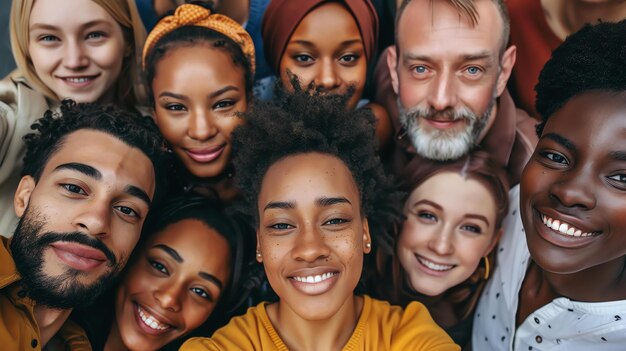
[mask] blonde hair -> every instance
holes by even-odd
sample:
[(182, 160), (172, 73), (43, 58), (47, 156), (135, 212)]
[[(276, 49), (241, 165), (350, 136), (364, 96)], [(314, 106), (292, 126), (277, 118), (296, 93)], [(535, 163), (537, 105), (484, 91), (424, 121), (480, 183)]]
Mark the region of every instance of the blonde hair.
[[(125, 40), (132, 50), (130, 55), (124, 58), (121, 72), (114, 86), (115, 92), (114, 96), (117, 103), (127, 108), (146, 103), (146, 94), (141, 80), (139, 63), (141, 56), (141, 50), (146, 37), (146, 31), (140, 18), (134, 0), (92, 0), (104, 9), (116, 20), (123, 30)], [(30, 17), (35, 0), (13, 0), (10, 15), (10, 35), (12, 51), (20, 74), (25, 77), (31, 86), (48, 97), (56, 100), (60, 99), (49, 87), (44, 84), (37, 74), (29, 54), (29, 25)]]

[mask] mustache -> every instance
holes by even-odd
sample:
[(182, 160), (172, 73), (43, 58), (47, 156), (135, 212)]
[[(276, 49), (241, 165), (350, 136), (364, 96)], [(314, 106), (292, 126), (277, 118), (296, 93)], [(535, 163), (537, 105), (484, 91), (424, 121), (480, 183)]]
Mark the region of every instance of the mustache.
[(472, 112), (469, 108), (463, 107), (455, 108), (447, 108), (443, 110), (438, 110), (431, 108), (427, 108), (419, 106), (414, 106), (406, 111), (407, 117), (412, 118), (440, 119), (451, 121), (455, 121), (465, 119), (470, 121), (474, 121), (478, 119), (478, 116)]
[(47, 246), (53, 243), (61, 241), (66, 242), (71, 242), (84, 245), (101, 251), (106, 257), (108, 261), (107, 266), (112, 267), (117, 264), (117, 260), (114, 254), (102, 241), (90, 236), (77, 232), (67, 233), (47, 232), (38, 239), (38, 244), (42, 247)]

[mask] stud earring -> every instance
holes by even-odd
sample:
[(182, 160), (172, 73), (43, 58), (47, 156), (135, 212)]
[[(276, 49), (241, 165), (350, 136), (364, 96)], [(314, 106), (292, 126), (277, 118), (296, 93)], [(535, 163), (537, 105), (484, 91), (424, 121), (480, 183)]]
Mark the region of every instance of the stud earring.
[(262, 256), (259, 250), (256, 250), (256, 255), (258, 259), (261, 259)]
[(371, 249), (371, 243), (369, 242), (368, 241), (365, 245), (367, 249)]

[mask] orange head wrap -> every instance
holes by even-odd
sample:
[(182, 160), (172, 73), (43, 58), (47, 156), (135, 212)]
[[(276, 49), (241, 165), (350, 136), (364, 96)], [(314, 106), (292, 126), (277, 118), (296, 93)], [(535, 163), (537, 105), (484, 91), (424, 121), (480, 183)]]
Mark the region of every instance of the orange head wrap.
[(145, 42), (143, 50), (142, 60), (144, 71), (145, 68), (147, 56), (161, 38), (167, 34), (179, 28), (186, 26), (195, 26), (208, 28), (224, 35), (236, 43), (241, 49), (244, 55), (249, 61), (252, 75), (254, 75), (255, 67), (255, 52), (252, 39), (247, 31), (237, 22), (226, 16), (218, 14), (211, 14), (211, 11), (199, 5), (187, 4), (183, 4), (176, 9), (174, 15), (167, 16), (160, 20), (150, 33)]

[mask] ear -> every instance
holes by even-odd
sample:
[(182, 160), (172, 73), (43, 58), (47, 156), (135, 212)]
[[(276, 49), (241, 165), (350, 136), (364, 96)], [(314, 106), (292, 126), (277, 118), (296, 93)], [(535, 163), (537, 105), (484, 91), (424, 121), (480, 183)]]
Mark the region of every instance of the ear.
[(28, 206), (31, 195), (36, 185), (34, 178), (28, 175), (21, 178), (14, 196), (14, 206), (15, 212), (18, 217), (22, 217), (25, 211)]
[(497, 230), (492, 239), (492, 241), (488, 248), (483, 256), (485, 256), (491, 252), (493, 250), (500, 240), (503, 234), (503, 228), (501, 228)]
[(396, 45), (392, 45), (387, 51), (388, 52), (387, 59), (387, 64), (389, 71), (391, 79), (393, 89), (397, 96), (399, 93), (399, 85), (397, 68), (398, 64), (397, 47)]
[(516, 47), (513, 45), (506, 49), (502, 56), (500, 64), (500, 71), (497, 79), (496, 86), (496, 91), (498, 97), (502, 94), (506, 87), (508, 80), (509, 79), (516, 60)]
[(371, 251), (372, 247), (372, 243), (369, 229), (369, 225), (367, 219), (363, 219), (363, 250), (365, 254), (369, 254)]
[(263, 261), (260, 249), (259, 236), (259, 232), (257, 229), (256, 234), (256, 251), (255, 256), (258, 263), (262, 263)]

